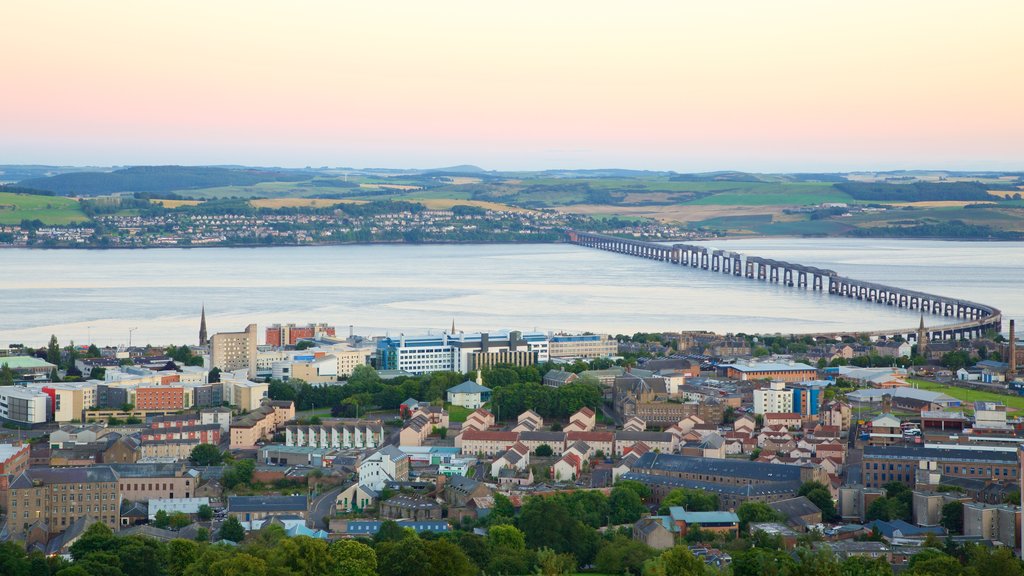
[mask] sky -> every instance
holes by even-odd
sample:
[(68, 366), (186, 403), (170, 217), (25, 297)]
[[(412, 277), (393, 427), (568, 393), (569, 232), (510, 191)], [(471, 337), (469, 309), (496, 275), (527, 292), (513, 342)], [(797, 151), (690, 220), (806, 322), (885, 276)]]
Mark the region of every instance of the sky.
[(565, 0), (494, 2), (440, 0), (372, 2), (312, 1), (5, 0), (0, 6), (0, 164), (128, 165), (135, 164), (239, 164), (273, 166), (434, 167), (468, 163), (499, 170), (614, 167), (665, 170), (833, 171), (914, 168), (1020, 170), (1024, 168), (1024, 6), (1020, 0), (865, 0), (857, 2), (774, 0), (609, 2)]

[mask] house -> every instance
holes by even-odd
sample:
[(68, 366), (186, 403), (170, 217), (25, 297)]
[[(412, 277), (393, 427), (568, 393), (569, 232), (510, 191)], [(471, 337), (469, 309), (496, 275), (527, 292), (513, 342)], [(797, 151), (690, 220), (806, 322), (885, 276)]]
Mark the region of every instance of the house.
[(453, 476), (445, 480), (443, 493), (444, 499), (450, 506), (459, 507), (466, 506), (469, 501), (475, 498), (491, 496), (491, 490), (484, 484), (475, 480), (462, 476)]
[(583, 426), (582, 431), (591, 431), (595, 429), (596, 425), (596, 413), (591, 407), (584, 407), (569, 417), (570, 424), (580, 422)]
[(432, 499), (415, 495), (398, 494), (380, 504), (380, 517), (390, 519), (403, 519), (417, 521), (440, 520), (442, 516), (442, 507)]
[(573, 453), (577, 455), (584, 462), (589, 461), (594, 452), (594, 450), (585, 441), (580, 440), (569, 444), (564, 453), (564, 454)]
[(411, 397), (400, 404), (399, 409), (400, 416), (404, 418), (410, 418), (413, 412), (420, 403), (419, 401)]
[(623, 425), (623, 430), (640, 432), (645, 431), (647, 426), (644, 420), (636, 416), (632, 416), (626, 420), (626, 421)]
[(417, 416), (408, 420), (405, 424), (400, 432), (399, 441), (400, 446), (421, 446), (432, 432), (433, 428), (427, 416), (423, 414), (418, 414)]
[(565, 454), (551, 466), (551, 477), (557, 480), (571, 480), (575, 481), (580, 475), (582, 471), (582, 462), (579, 456), (573, 452)]
[(308, 500), (306, 496), (265, 496), (229, 496), (227, 509), (228, 515), (232, 516), (242, 522), (249, 522), (277, 515), (295, 515), (306, 519), (308, 507)]
[(339, 512), (349, 513), (350, 512), (358, 512), (374, 505), (379, 497), (379, 493), (362, 484), (357, 483), (353, 483), (340, 493), (336, 498), (335, 509)]
[(802, 421), (801, 414), (792, 412), (776, 413), (770, 412), (763, 415), (764, 426), (791, 428), (800, 428)]
[(502, 453), (520, 440), (520, 433), (516, 432), (494, 431), (479, 431), (475, 429), (469, 429), (462, 432), (455, 440), (455, 446), (459, 448), (464, 455), (481, 455), (490, 457)]
[(447, 400), (450, 404), (471, 409), (476, 409), (481, 407), (486, 403), (490, 401), (492, 390), (472, 380), (468, 380), (460, 384), (447, 389)]
[(575, 373), (558, 370), (549, 370), (544, 376), (542, 382), (545, 386), (558, 387), (571, 383), (577, 380), (580, 377)]
[(359, 483), (377, 492), (383, 489), (386, 482), (393, 481), (404, 481), (409, 479), (409, 457), (395, 446), (388, 445), (365, 457), (358, 467)]
[(756, 421), (754, 417), (748, 414), (744, 414), (735, 420), (733, 424), (733, 430), (737, 432), (745, 432), (751, 435), (756, 429)]
[(519, 441), (526, 445), (534, 453), (541, 445), (546, 445), (550, 447), (554, 456), (560, 456), (564, 451), (567, 435), (564, 431), (557, 432), (547, 431), (536, 431), (532, 432), (523, 432), (519, 434)]
[(710, 531), (718, 533), (730, 534), (734, 537), (738, 536), (739, 522), (738, 516), (733, 512), (714, 511), (710, 512), (690, 512), (681, 507), (669, 507), (669, 517), (677, 529), (673, 532), (678, 532), (680, 537), (685, 537), (688, 531), (696, 525), (700, 526), (701, 531)]
[(490, 472), (491, 476), (496, 478), (500, 477), (500, 472), (505, 469), (510, 469), (518, 471), (528, 468), (530, 452), (529, 448), (521, 442), (517, 442), (511, 447), (492, 462)]
[(784, 517), (787, 524), (799, 530), (805, 531), (814, 526), (822, 522), (822, 514), (820, 509), (815, 505), (805, 496), (798, 496), (798, 497), (772, 502), (767, 505)]
[(903, 438), (900, 419), (890, 413), (886, 413), (878, 416), (870, 421), (870, 426), (869, 445), (876, 446), (885, 446), (895, 444), (901, 442)]
[(495, 426), (495, 416), (484, 408), (479, 408), (470, 414), (462, 425), (462, 430), (466, 430), (473, 429), (483, 431)]
[(592, 451), (591, 455), (595, 455), (600, 452), (604, 456), (610, 456), (614, 454), (614, 448), (615, 434), (612, 432), (602, 432), (594, 431), (582, 432), (570, 431), (566, 433), (566, 440), (570, 445), (579, 442), (584, 442), (590, 447)]
[(642, 518), (634, 524), (632, 532), (633, 539), (643, 543), (657, 550), (663, 550), (671, 548), (675, 545), (675, 537), (672, 531), (673, 525), (669, 516), (647, 516)]
[(543, 418), (538, 414), (532, 410), (527, 410), (518, 416), (517, 421), (517, 425), (511, 430), (515, 432), (529, 432), (541, 430), (543, 428), (544, 424)]
[(616, 456), (622, 456), (628, 452), (635, 444), (642, 443), (651, 450), (661, 453), (671, 454), (675, 450), (676, 440), (670, 433), (662, 432), (638, 432), (620, 431), (615, 433), (615, 443), (614, 447)]

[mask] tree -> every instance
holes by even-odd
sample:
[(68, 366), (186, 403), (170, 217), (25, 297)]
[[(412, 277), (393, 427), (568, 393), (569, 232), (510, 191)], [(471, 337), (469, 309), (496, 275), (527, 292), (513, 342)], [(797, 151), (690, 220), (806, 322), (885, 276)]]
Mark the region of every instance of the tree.
[(821, 510), (823, 521), (828, 522), (837, 520), (839, 516), (837, 512), (829, 489), (823, 484), (816, 481), (810, 481), (804, 483), (798, 491), (798, 495), (807, 497), (813, 504)]
[(215, 383), (220, 382), (221, 372), (219, 368), (213, 367), (210, 371), (208, 377), (208, 383)]
[(95, 366), (91, 368), (89, 376), (90, 379), (101, 380), (105, 379), (105, 368)]
[(743, 503), (737, 508), (736, 513), (740, 522), (740, 531), (745, 533), (748, 529), (750, 523), (771, 522), (776, 522), (784, 520), (783, 515), (773, 509), (763, 502), (748, 501)]
[(61, 366), (61, 351), (57, 339), (55, 335), (51, 335), (47, 348), (46, 357), (46, 361), (56, 366)]
[(646, 485), (638, 481), (632, 480), (620, 480), (615, 483), (614, 487), (620, 487), (629, 489), (635, 492), (642, 500), (646, 500), (651, 497), (651, 489)]
[(223, 460), (223, 455), (219, 448), (211, 444), (203, 443), (193, 447), (190, 456), (190, 460), (195, 464), (201, 466), (215, 466), (221, 464)]
[(668, 514), (671, 507), (680, 506), (689, 511), (714, 511), (719, 509), (719, 496), (715, 494), (693, 489), (678, 488), (672, 490), (663, 498), (659, 512), (661, 514)]
[(410, 537), (410, 531), (403, 528), (396, 522), (392, 520), (385, 520), (381, 525), (374, 537), (374, 542), (381, 542), (398, 541)]
[(515, 513), (514, 507), (511, 501), (505, 495), (496, 492), (493, 497), (494, 503), (489, 518), (495, 516), (511, 520), (514, 517)]
[(336, 574), (340, 576), (375, 576), (377, 572), (377, 555), (371, 547), (358, 541), (341, 539), (331, 543), (329, 547), (329, 555)]
[(842, 576), (892, 576), (893, 572), (892, 567), (884, 557), (873, 559), (861, 556), (850, 556), (843, 560), (840, 566), (840, 572)]
[(640, 496), (630, 486), (614, 486), (611, 492), (608, 503), (611, 524), (618, 524), (633, 523), (637, 521), (646, 510)]
[(169, 523), (171, 528), (175, 530), (179, 530), (187, 526), (192, 523), (189, 515), (182, 512), (175, 512), (170, 515)]
[(733, 554), (733, 576), (788, 576), (795, 568), (796, 564), (792, 557), (785, 553), (780, 551), (753, 548)]
[(611, 541), (603, 545), (597, 555), (595, 562), (598, 571), (609, 574), (639, 574), (643, 569), (644, 563), (657, 555), (656, 551), (643, 543), (621, 535), (616, 535)]
[(559, 554), (549, 548), (543, 548), (537, 552), (537, 570), (536, 574), (539, 576), (561, 576), (570, 574), (576, 571), (576, 560), (571, 554)]
[(245, 531), (239, 520), (233, 516), (229, 516), (221, 526), (219, 533), (219, 539), (228, 540), (236, 542), (241, 542), (245, 536)]
[(204, 521), (210, 521), (213, 517), (213, 510), (208, 504), (203, 504), (198, 507), (197, 514), (198, 519)]
[(655, 558), (646, 562), (643, 569), (643, 576), (699, 576), (705, 573), (705, 566), (702, 560), (696, 558), (690, 550), (684, 546), (676, 546), (663, 552)]
[(0, 368), (0, 386), (11, 386), (15, 383), (13, 371), (9, 367), (8, 363), (4, 362)]
[(199, 527), (196, 532), (195, 539), (196, 542), (208, 542), (210, 539), (210, 534), (209, 530), (205, 527)]
[(163, 510), (158, 510), (154, 517), (153, 524), (155, 527), (165, 529), (170, 525), (170, 518), (167, 512)]
[(517, 551), (524, 550), (526, 546), (525, 534), (519, 529), (511, 525), (499, 525), (491, 527), (488, 531), (486, 539), (487, 545), (492, 553), (503, 551)]
[(526, 500), (520, 510), (520, 514), (516, 520), (516, 526), (524, 532), (527, 545), (534, 549), (549, 547), (559, 553), (573, 553), (579, 564), (586, 565), (592, 562), (597, 552), (598, 538), (596, 531), (573, 517), (563, 502), (557, 499), (548, 499), (540, 497), (531, 497)]
[(912, 556), (909, 561), (906, 570), (902, 574), (918, 576), (961, 576), (964, 572), (963, 566), (954, 558), (940, 551), (931, 548), (927, 548)]
[(113, 531), (103, 523), (97, 522), (92, 524), (85, 530), (80, 538), (71, 546), (70, 551), (73, 559), (77, 561), (94, 552), (105, 549), (115, 538)]
[(951, 533), (961, 533), (963, 528), (964, 508), (962, 501), (952, 501), (943, 505), (941, 512), (941, 525)]
[(553, 455), (553, 450), (551, 446), (547, 444), (541, 444), (535, 449), (535, 454), (540, 457), (549, 457)]

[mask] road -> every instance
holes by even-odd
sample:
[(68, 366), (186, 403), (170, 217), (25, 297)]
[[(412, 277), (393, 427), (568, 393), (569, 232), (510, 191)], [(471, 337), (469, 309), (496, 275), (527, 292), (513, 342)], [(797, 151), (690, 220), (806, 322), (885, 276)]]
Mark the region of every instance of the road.
[(329, 527), (323, 522), (323, 518), (333, 514), (333, 507), (339, 494), (350, 486), (346, 484), (321, 493), (311, 504), (309, 511), (309, 523), (311, 523), (313, 528), (323, 529), (325, 530)]

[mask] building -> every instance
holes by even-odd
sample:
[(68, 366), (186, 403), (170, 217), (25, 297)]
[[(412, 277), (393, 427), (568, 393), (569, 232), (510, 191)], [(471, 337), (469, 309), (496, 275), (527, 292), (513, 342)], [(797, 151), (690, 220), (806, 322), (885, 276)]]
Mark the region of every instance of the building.
[(41, 359), (29, 356), (8, 356), (0, 358), (0, 366), (6, 365), (14, 374), (16, 383), (22, 383), (42, 381), (48, 381), (53, 370), (55, 370), (56, 366)]
[(663, 550), (674, 547), (676, 538), (673, 532), (674, 524), (669, 516), (645, 516), (635, 523), (632, 530), (632, 535), (633, 539), (643, 543), (652, 548), (659, 550)]
[(380, 517), (388, 519), (400, 519), (416, 521), (441, 520), (442, 515), (442, 507), (435, 500), (421, 496), (398, 494), (387, 500), (380, 503)]
[(556, 388), (576, 381), (579, 377), (577, 374), (560, 370), (556, 370), (552, 369), (544, 374), (542, 383), (547, 386), (556, 387)]
[(62, 532), (78, 520), (88, 517), (104, 523), (113, 530), (117, 530), (120, 523), (120, 506), (122, 495), (119, 489), (118, 476), (110, 466), (92, 466), (77, 468), (29, 468), (17, 476), (10, 484), (8, 499), (9, 505), (7, 528), (13, 532), (24, 533), (33, 523), (44, 522), (50, 534)]
[(799, 428), (802, 423), (802, 419), (800, 413), (788, 412), (778, 413), (770, 412), (764, 413), (764, 427), (771, 427), (780, 426), (786, 428)]
[(767, 505), (783, 516), (787, 524), (801, 530), (805, 531), (821, 523), (822, 521), (822, 513), (820, 509), (805, 496), (797, 496), (799, 497), (772, 502)]
[(343, 420), (333, 423), (318, 425), (290, 425), (285, 428), (285, 445), (290, 446), (304, 446), (334, 448), (375, 448), (383, 445), (385, 441), (383, 424), (379, 421), (347, 420)]
[(278, 515), (293, 515), (305, 519), (308, 511), (308, 500), (306, 496), (229, 496), (227, 509), (228, 515), (233, 516), (243, 523)]
[(718, 367), (719, 373), (726, 377), (741, 380), (768, 380), (792, 383), (814, 380), (818, 377), (816, 368), (802, 363), (788, 362), (752, 362), (741, 364), (725, 364)]
[(262, 440), (270, 440), (275, 433), (284, 428), (285, 423), (294, 419), (295, 415), (294, 402), (289, 400), (283, 401), (276, 401), (272, 400), (264, 402), (260, 408), (234, 419), (230, 425), (230, 449), (252, 449)]
[(549, 358), (549, 345), (547, 335), (540, 333), (526, 333), (511, 331), (506, 333), (460, 333), (456, 335), (445, 333), (438, 336), (386, 338), (379, 339), (377, 343), (377, 354), (378, 368), (384, 370), (403, 370), (412, 374), (420, 374), (438, 371), (472, 372), (498, 364), (510, 364), (525, 366), (546, 362)]
[(275, 324), (265, 329), (265, 341), (267, 345), (275, 347), (292, 346), (296, 345), (299, 340), (304, 339), (314, 339), (323, 336), (334, 337), (336, 334), (336, 328), (323, 323), (311, 324), (304, 326), (298, 326), (290, 323), (285, 325)]
[(223, 332), (214, 334), (210, 339), (211, 359), (211, 366), (219, 369), (222, 373), (242, 370), (246, 371), (248, 378), (255, 378), (257, 365), (256, 359), (257, 347), (257, 324), (249, 324), (243, 332)]
[(386, 482), (409, 480), (410, 457), (394, 446), (388, 445), (367, 456), (358, 466), (359, 483), (377, 492), (383, 489)]
[(701, 531), (710, 531), (719, 534), (731, 534), (733, 538), (738, 536), (739, 522), (738, 516), (733, 512), (723, 512), (719, 511), (699, 512), (687, 511), (682, 507), (669, 507), (669, 517), (677, 529), (672, 531), (677, 532), (680, 537), (685, 537), (688, 531), (699, 524)]
[(162, 511), (168, 514), (181, 513), (192, 515), (197, 514), (202, 506), (209, 506), (210, 501), (207, 497), (194, 498), (158, 498), (150, 499), (147, 506), (148, 518), (151, 522), (156, 516), (157, 512)]
[(175, 499), (180, 498), (191, 498), (195, 496), (195, 490), (199, 482), (199, 474), (182, 463), (139, 463), (119, 464), (114, 463), (106, 465), (117, 474), (120, 495), (125, 499), (132, 501), (148, 501), (155, 498)]
[(452, 387), (447, 390), (447, 401), (451, 404), (471, 409), (476, 409), (481, 407), (485, 404), (490, 401), (492, 390), (478, 383), (468, 380), (460, 384)]
[(986, 451), (940, 448), (930, 448), (918, 446), (869, 446), (864, 447), (862, 465), (862, 482), (865, 487), (881, 487), (890, 482), (897, 481), (913, 486), (917, 483), (918, 471), (940, 475), (944, 478), (969, 478), (1018, 482), (1017, 454), (1010, 452)]
[(690, 488), (718, 494), (722, 508), (735, 509), (745, 501), (757, 501), (766, 503), (795, 497), (802, 483), (813, 480), (828, 483), (827, 474), (819, 468), (766, 463), (735, 459), (714, 459), (666, 454), (661, 454), (651, 451), (642, 455), (621, 478), (639, 481), (651, 487), (654, 500), (659, 502), (667, 493), (676, 488)]
[(31, 426), (44, 425), (48, 420), (49, 409), (52, 402), (52, 397), (38, 390), (21, 386), (6, 386), (0, 388), (0, 417), (3, 421), (24, 426)]
[(268, 384), (251, 381), (244, 370), (221, 374), (221, 382), (224, 401), (244, 411), (251, 411), (259, 407), (268, 396)]
[(85, 410), (96, 405), (97, 401), (96, 392), (96, 381), (88, 381), (84, 382), (69, 382), (49, 384), (41, 388), (42, 392), (50, 396), (52, 401), (52, 412), (53, 420), (57, 422), (68, 422), (74, 420), (82, 421)]
[(29, 444), (16, 443), (18, 444), (0, 444), (0, 509), (8, 510), (8, 489), (11, 481), (28, 469), (29, 464), (30, 446)]
[(468, 429), (455, 438), (455, 446), (459, 448), (463, 455), (481, 455), (491, 457), (503, 453), (519, 441), (520, 433), (516, 432), (495, 431)]
[(901, 420), (890, 413), (884, 413), (870, 421), (870, 427), (869, 444), (873, 446), (885, 446), (897, 444), (902, 442), (903, 438), (902, 424)]
[(548, 336), (548, 353), (551, 358), (598, 358), (616, 355), (618, 351), (618, 341), (606, 334), (581, 334), (577, 335), (558, 334)]
[(1012, 548), (1020, 542), (1021, 528), (1021, 507), (1005, 504), (994, 505), (976, 502), (965, 502), (963, 512), (963, 528), (962, 533), (966, 536), (973, 536), (995, 541)]
[(775, 413), (784, 413), (793, 412), (793, 395), (792, 391), (787, 389), (785, 382), (771, 382), (765, 387), (760, 388), (753, 391), (753, 398), (754, 402), (753, 407), (755, 414)]
[(180, 386), (139, 386), (135, 391), (135, 408), (141, 410), (160, 410), (177, 411), (185, 408), (185, 389)]

